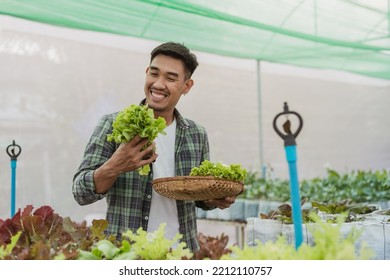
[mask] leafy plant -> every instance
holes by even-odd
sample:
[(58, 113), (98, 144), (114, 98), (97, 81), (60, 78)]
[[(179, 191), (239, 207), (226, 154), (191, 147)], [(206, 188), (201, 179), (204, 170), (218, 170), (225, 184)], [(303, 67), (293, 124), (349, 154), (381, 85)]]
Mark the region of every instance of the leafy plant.
[(311, 197), (312, 201), (331, 202), (346, 200), (350, 200), (356, 203), (362, 202), (385, 201), (390, 200), (390, 180), (389, 171), (384, 170), (380, 171), (370, 171), (356, 170), (343, 174), (331, 169), (327, 169), (327, 177), (323, 178), (317, 178), (310, 180), (303, 180), (301, 186), (302, 194), (308, 197)]
[(51, 259), (55, 258), (74, 259), (77, 255), (75, 248), (82, 246), (87, 246), (90, 235), (87, 228), (84, 223), (80, 224), (73, 223), (69, 218), (64, 219), (54, 212), (50, 206), (43, 206), (33, 211), (33, 205), (28, 205), (22, 211), (20, 210), (11, 218), (4, 221), (0, 221), (0, 248), (2, 247), (1, 259)]
[(222, 233), (221, 235), (216, 237), (206, 236), (201, 233), (198, 234), (198, 239), (200, 247), (200, 249), (196, 252), (195, 253), (193, 259), (199, 260), (208, 259), (215, 260), (219, 260), (222, 256), (222, 255), (231, 253), (231, 250), (227, 248), (229, 237), (225, 235)]
[(122, 236), (122, 240), (115, 243), (109, 240), (101, 240), (94, 245), (90, 251), (80, 250), (78, 259), (100, 260), (104, 259), (109, 260), (127, 259), (125, 260), (172, 260), (189, 259), (193, 256), (184, 242), (178, 242), (182, 235), (178, 234), (171, 240), (164, 238), (166, 224), (163, 223), (155, 232), (149, 233), (140, 228), (134, 233), (130, 230), (123, 233)]
[[(278, 220), (283, 222), (287, 224), (293, 224), (292, 209), (291, 204), (285, 203), (280, 205), (275, 209), (271, 209), (267, 214), (264, 213), (260, 213), (260, 218), (265, 219)], [(312, 213), (318, 214), (318, 209), (316, 208), (306, 208), (301, 210), (302, 214), (302, 222), (305, 223), (310, 223), (315, 222), (312, 218)], [(307, 201), (304, 199), (302, 200), (301, 201), (301, 206)]]
[(126, 259), (130, 260), (133, 259), (137, 259), (134, 253), (130, 251), (130, 247), (129, 242), (125, 241), (118, 247), (112, 242), (108, 240), (99, 240), (93, 247), (91, 251), (79, 250), (79, 254), (77, 258), (79, 260), (101, 260), (105, 259), (107, 260)]
[(242, 167), (241, 164), (232, 164), (228, 165), (218, 162), (219, 163), (214, 163), (208, 160), (204, 160), (199, 166), (191, 169), (190, 176), (212, 176), (223, 179), (235, 181), (244, 182), (247, 175), (247, 170)]
[(220, 259), (225, 260), (341, 260), (370, 259), (374, 257), (374, 252), (363, 242), (357, 249), (355, 244), (362, 232), (354, 229), (344, 238), (341, 233), (341, 227), (346, 216), (340, 215), (337, 220), (337, 224), (333, 224), (321, 221), (318, 215), (312, 213), (311, 217), (315, 222), (309, 229), (313, 236), (314, 245), (310, 245), (304, 243), (296, 250), (292, 245), (288, 243), (285, 236), (279, 236), (275, 242), (269, 241), (263, 243), (258, 241), (256, 245), (252, 247), (245, 245), (243, 249), (236, 247), (231, 247), (232, 253), (223, 255)]
[(159, 260), (190, 259), (192, 256), (192, 254), (184, 242), (179, 242), (182, 236), (181, 234), (176, 234), (176, 236), (171, 240), (166, 239), (164, 236), (166, 224), (162, 223), (156, 231), (152, 233), (149, 233), (139, 228), (135, 234), (131, 231), (128, 231), (123, 234), (123, 237), (128, 238), (132, 245), (132, 249), (140, 259), (147, 260)]
[[(107, 136), (107, 140), (111, 142), (122, 143), (128, 142), (138, 134), (141, 138), (147, 138), (148, 142), (144, 148), (150, 145), (160, 133), (165, 134), (166, 123), (165, 119), (161, 117), (155, 118), (153, 110), (146, 105), (134, 105), (134, 104), (127, 107), (119, 113), (113, 123), (113, 132)], [(142, 175), (147, 175), (150, 171), (150, 165), (146, 165), (138, 169), (138, 172)]]
[(170, 240), (164, 238), (166, 224), (161, 224), (157, 231), (148, 233), (141, 228), (135, 233), (129, 231), (122, 233), (122, 237), (119, 241), (114, 235), (105, 235), (104, 232), (108, 225), (107, 220), (93, 220), (91, 226), (86, 226), (85, 222), (79, 224), (73, 222), (68, 218), (63, 218), (54, 212), (50, 206), (43, 206), (33, 211), (33, 205), (27, 205), (23, 211), (19, 210), (11, 219), (0, 220), (0, 259), (13, 260), (87, 259), (95, 260), (100, 259), (189, 259), (193, 256), (184, 242), (179, 242), (181, 234)]
[(314, 207), (318, 208), (321, 212), (333, 214), (349, 213), (360, 214), (366, 214), (371, 213), (379, 209), (378, 206), (374, 205), (370, 205), (365, 203), (353, 203), (352, 204), (350, 200), (344, 200), (340, 202), (328, 203), (322, 203), (314, 201), (310, 204)]
[[(353, 171), (343, 174), (331, 169), (327, 169), (327, 176), (320, 178), (307, 179), (300, 182), (300, 191), (301, 197), (309, 198), (312, 201), (319, 201), (323, 203), (332, 203), (347, 200), (356, 203), (373, 202), (386, 201), (390, 200), (390, 172), (385, 170), (379, 171), (365, 171), (361, 170)], [(249, 172), (248, 179), (245, 183), (245, 190), (239, 197), (249, 199), (263, 199), (275, 201), (285, 202), (290, 200), (290, 184), (288, 180), (273, 178), (266, 178), (260, 177), (254, 172)]]
[[(346, 218), (345, 222), (364, 221), (365, 217), (360, 215), (364, 214), (368, 214), (373, 212), (379, 209), (379, 207), (375, 205), (371, 205), (364, 203), (353, 203), (349, 200), (344, 200), (344, 201), (332, 203), (322, 203), (313, 201), (311, 206), (318, 208), (321, 212), (331, 214), (345, 214)], [(326, 220), (331, 221), (335, 221), (336, 217), (332, 216), (326, 218)]]
[[(119, 241), (112, 235), (106, 236), (104, 232), (108, 225), (106, 220), (94, 220), (91, 226), (86, 227), (85, 222), (80, 224), (74, 223), (68, 218), (63, 218), (56, 214), (50, 206), (43, 206), (33, 211), (33, 206), (27, 205), (23, 211), (19, 210), (12, 219), (0, 220), (0, 259), (10, 260), (55, 259), (80, 259), (101, 260), (118, 259), (141, 260), (164, 260), (239, 259), (328, 259), (336, 260), (341, 259), (370, 259), (374, 254), (363, 242), (356, 252), (357, 239), (361, 232), (353, 230), (347, 237), (343, 238), (340, 232), (341, 225), (345, 220), (344, 213), (338, 216), (336, 225), (321, 221), (315, 213), (311, 213), (310, 218), (315, 222), (307, 226), (313, 235), (314, 245), (302, 244), (297, 251), (282, 236), (275, 242), (258, 243), (252, 247), (245, 246), (242, 250), (235, 245), (228, 246), (228, 236), (212, 237), (199, 234), (198, 238), (201, 250), (191, 253), (184, 242), (179, 242), (181, 237), (179, 234), (171, 240), (164, 238), (166, 224), (161, 224), (157, 231), (149, 233), (140, 228), (135, 232), (129, 231), (122, 233), (122, 237)], [(317, 225), (311, 228), (310, 225)]]
[(311, 203), (313, 207), (317, 207), (321, 212), (332, 214), (338, 214), (345, 213), (347, 210), (347, 206), (350, 202), (348, 200), (344, 200), (344, 201), (332, 203), (323, 203), (314, 201)]

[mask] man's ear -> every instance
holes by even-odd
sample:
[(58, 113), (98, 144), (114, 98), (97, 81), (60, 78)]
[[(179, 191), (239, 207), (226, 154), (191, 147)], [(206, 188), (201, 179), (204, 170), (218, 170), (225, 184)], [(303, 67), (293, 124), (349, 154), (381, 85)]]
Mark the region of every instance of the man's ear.
[(192, 79), (188, 79), (185, 83), (185, 87), (183, 93), (183, 94), (187, 94), (190, 90), (194, 84), (194, 81)]
[(149, 65), (146, 69), (145, 73), (147, 74), (150, 68)]

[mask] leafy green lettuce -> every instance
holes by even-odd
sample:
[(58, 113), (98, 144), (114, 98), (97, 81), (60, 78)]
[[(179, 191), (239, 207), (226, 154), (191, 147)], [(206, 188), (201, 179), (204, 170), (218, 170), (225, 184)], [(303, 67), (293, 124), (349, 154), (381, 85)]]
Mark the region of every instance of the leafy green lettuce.
[[(107, 135), (107, 140), (111, 142), (122, 143), (128, 142), (137, 135), (143, 138), (147, 138), (148, 142), (144, 148), (144, 149), (152, 143), (158, 135), (160, 133), (165, 134), (166, 123), (165, 119), (161, 117), (155, 118), (153, 110), (146, 105), (135, 105), (133, 104), (121, 111), (113, 122), (113, 132)], [(150, 171), (150, 165), (146, 165), (138, 169), (139, 175), (147, 175)]]
[(218, 162), (219, 163), (214, 163), (208, 160), (204, 160), (199, 167), (195, 167), (191, 169), (190, 176), (213, 176), (217, 178), (235, 181), (243, 182), (248, 174), (247, 170), (242, 167), (241, 164), (231, 164), (229, 165)]

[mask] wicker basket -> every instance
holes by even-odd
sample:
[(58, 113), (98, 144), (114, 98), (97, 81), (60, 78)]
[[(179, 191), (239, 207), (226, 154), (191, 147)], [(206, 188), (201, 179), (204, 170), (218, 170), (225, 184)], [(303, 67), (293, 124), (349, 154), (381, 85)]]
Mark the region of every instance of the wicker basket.
[(203, 200), (224, 198), (230, 196), (235, 196), (242, 192), (244, 188), (244, 183), (217, 178), (212, 176), (178, 176), (174, 177), (160, 178), (153, 180), (152, 184), (155, 191), (160, 194), (167, 197), (178, 200), (190, 200), (199, 201)]

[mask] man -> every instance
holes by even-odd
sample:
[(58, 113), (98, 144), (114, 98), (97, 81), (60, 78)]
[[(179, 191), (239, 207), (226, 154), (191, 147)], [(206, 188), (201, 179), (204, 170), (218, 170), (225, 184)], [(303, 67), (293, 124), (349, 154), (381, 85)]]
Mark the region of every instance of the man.
[[(146, 76), (144, 89), (145, 98), (142, 102), (154, 110), (155, 117), (163, 117), (167, 122), (166, 135), (159, 135), (153, 144), (142, 150), (148, 140), (137, 136), (129, 142), (120, 145), (107, 141), (107, 134), (112, 133), (112, 124), (118, 113), (102, 116), (86, 148), (82, 162), (74, 178), (72, 190), (75, 200), (81, 205), (86, 205), (106, 197), (108, 207), (106, 218), (109, 224), (107, 233), (119, 235), (129, 229), (136, 230), (141, 227), (145, 230), (152, 232), (158, 228), (161, 223), (166, 223), (166, 237), (172, 239), (176, 233), (181, 233), (189, 249), (195, 252), (198, 248), (196, 216), (196, 206), (206, 210), (217, 208), (224, 209), (234, 203), (235, 197), (228, 197), (224, 199), (204, 201), (177, 201), (161, 196), (152, 189), (152, 180), (161, 177), (183, 176), (188, 175), (193, 167), (200, 165), (202, 161), (209, 159), (209, 144), (206, 130), (191, 120), (182, 117), (175, 108), (181, 97), (189, 92), (195, 82), (190, 78), (198, 65), (196, 57), (188, 48), (181, 44), (169, 42), (156, 47), (152, 52), (150, 63), (146, 70)], [(152, 170), (148, 176), (139, 175), (136, 169), (150, 163)]]

